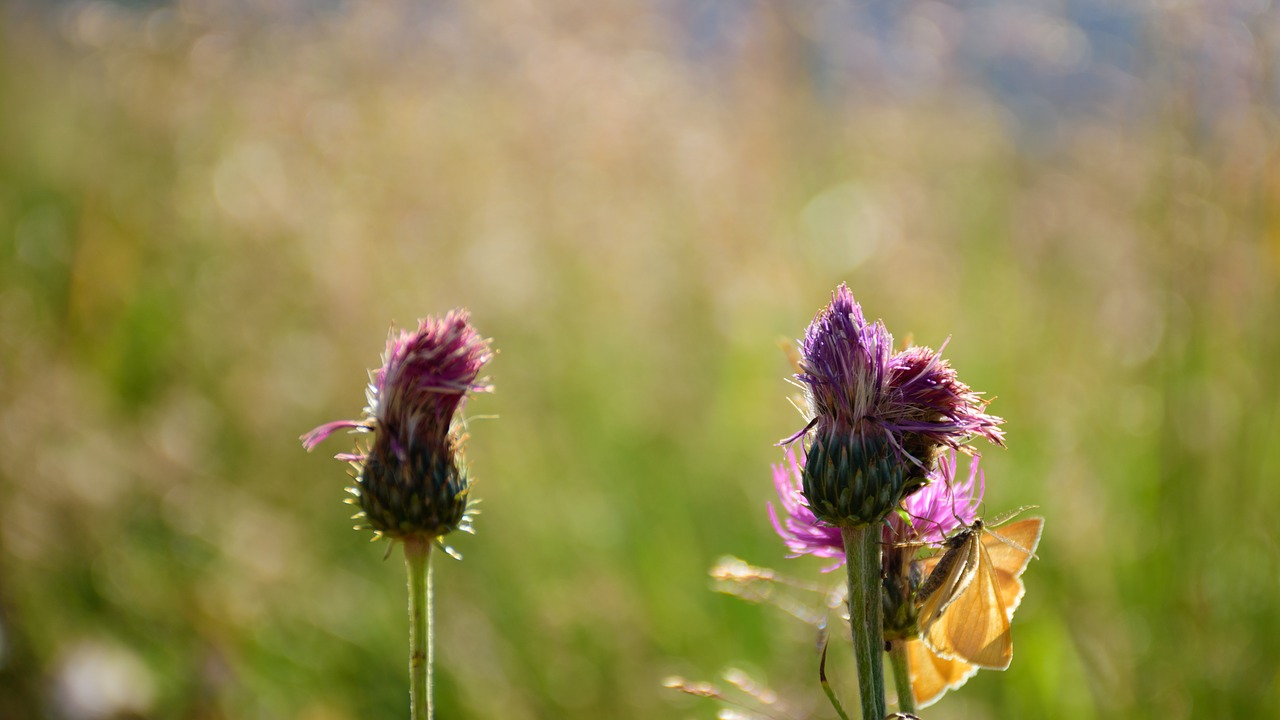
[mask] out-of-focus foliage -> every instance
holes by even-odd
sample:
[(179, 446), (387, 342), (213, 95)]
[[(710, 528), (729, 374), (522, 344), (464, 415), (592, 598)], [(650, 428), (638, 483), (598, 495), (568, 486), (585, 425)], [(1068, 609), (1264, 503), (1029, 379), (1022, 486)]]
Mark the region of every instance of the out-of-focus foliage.
[[(1037, 502), (1048, 525), (1015, 626), (1015, 662), (1007, 673), (983, 673), (927, 713), (927, 717), (1261, 717), (1279, 714), (1280, 372), (1280, 157), (1277, 153), (1277, 18), (1265, 3), (1154, 3), (1118, 12), (1086, 3), (875, 3), (842, 10), (834, 2), (326, 2), (229, 3), (188, 0), (174, 4), (8, 2), (0, 10), (0, 718), (374, 718), (406, 713), (404, 577), (400, 561), (349, 529), (338, 464), (300, 449), (296, 436), (326, 418), (355, 416), (388, 326), (464, 304), (501, 352), (490, 368), (498, 393), (472, 401), (469, 454), (484, 512), (460, 562), (436, 558), (440, 718), (711, 718), (711, 704), (660, 688), (667, 674), (706, 677), (735, 664), (825, 718), (811, 631), (775, 611), (709, 592), (706, 569), (725, 552), (815, 578), (817, 564), (787, 559), (764, 514), (777, 441), (797, 426), (778, 337), (797, 337), (839, 280), (847, 280), (870, 315), (946, 354), (1008, 421), (1009, 450), (986, 452), (989, 513)], [(854, 682), (845, 657), (830, 669), (845, 694)]]

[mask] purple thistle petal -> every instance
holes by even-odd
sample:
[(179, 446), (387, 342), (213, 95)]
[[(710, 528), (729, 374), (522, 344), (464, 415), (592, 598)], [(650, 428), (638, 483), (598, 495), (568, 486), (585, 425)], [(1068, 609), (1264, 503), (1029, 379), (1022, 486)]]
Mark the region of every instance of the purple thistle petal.
[(792, 448), (785, 450), (784, 462), (772, 466), (774, 483), (785, 518), (781, 521), (771, 502), (767, 503), (768, 511), (775, 530), (791, 552), (790, 557), (796, 557), (807, 554), (828, 558), (841, 558), (843, 563), (844, 552), (841, 532), (839, 528), (817, 519), (808, 506), (802, 492), (802, 469)]
[(895, 542), (920, 542), (937, 545), (962, 525), (967, 527), (973, 523), (985, 489), (985, 477), (979, 468), (980, 455), (971, 456), (968, 478), (963, 482), (956, 482), (958, 452), (952, 450), (940, 459), (934, 472), (930, 474), (930, 482), (904, 500), (903, 507), (911, 522), (911, 528), (900, 531), (895, 527)]
[(468, 392), (490, 392), (493, 386), (477, 379), (480, 369), (493, 355), (487, 343), (470, 325), (466, 311), (452, 311), (442, 318), (428, 318), (421, 321), (416, 332), (403, 331), (389, 338), (383, 367), (374, 374), (374, 392), (377, 402), (375, 414), (379, 423), (415, 435), (418, 439), (438, 446), (443, 443), (453, 418)]
[[(808, 393), (814, 418), (810, 425), (821, 431), (833, 425), (848, 431), (866, 433), (876, 426), (886, 433), (894, 446), (900, 449), (915, 443), (904, 442), (903, 435), (917, 435), (929, 445), (957, 447), (975, 435), (1002, 446), (1001, 418), (986, 414), (979, 395), (962, 382), (940, 352), (917, 345), (894, 355), (891, 351), (893, 339), (882, 322), (868, 323), (847, 285), (842, 283), (833, 294), (831, 303), (820, 311), (807, 331), (802, 346), (801, 372), (795, 376)], [(915, 458), (923, 463), (929, 458)]]
[(954, 448), (973, 436), (980, 436), (997, 445), (1003, 445), (1003, 432), (998, 426), (1004, 420), (984, 412), (984, 407), (978, 395), (958, 379), (956, 372), (940, 354), (927, 347), (915, 346), (894, 355), (890, 372), (893, 400), (885, 405), (885, 421), (899, 431), (923, 436), (931, 445), (944, 445)]
[(317, 427), (300, 437), (304, 448), (308, 451), (312, 450), (336, 431), (342, 428), (350, 428), (368, 431), (369, 427), (364, 422), (347, 420), (338, 420)]
[(833, 424), (849, 428), (859, 427), (864, 419), (874, 415), (887, 388), (886, 381), (893, 339), (881, 322), (867, 324), (861, 308), (846, 285), (842, 283), (833, 294), (831, 303), (820, 312), (808, 329), (802, 346), (801, 373), (795, 377), (806, 386), (813, 405), (815, 419), (819, 425)]

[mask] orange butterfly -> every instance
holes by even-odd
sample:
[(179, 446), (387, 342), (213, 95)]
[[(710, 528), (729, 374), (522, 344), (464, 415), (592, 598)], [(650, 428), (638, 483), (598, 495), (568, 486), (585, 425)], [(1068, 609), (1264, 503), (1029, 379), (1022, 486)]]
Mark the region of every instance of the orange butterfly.
[(920, 709), (937, 701), (947, 690), (959, 688), (980, 668), (1005, 670), (1013, 657), (1009, 623), (1026, 590), (1020, 578), (1040, 541), (1044, 519), (1032, 518), (1001, 527), (998, 533), (986, 529), (981, 519), (947, 539), (945, 552), (919, 562), (927, 578), (916, 591), (921, 638), (906, 641), (912, 692)]

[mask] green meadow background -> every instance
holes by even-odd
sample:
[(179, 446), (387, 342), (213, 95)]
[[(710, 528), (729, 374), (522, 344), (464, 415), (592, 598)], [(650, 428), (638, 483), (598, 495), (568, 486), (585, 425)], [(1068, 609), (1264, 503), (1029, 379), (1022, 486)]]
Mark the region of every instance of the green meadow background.
[[(799, 429), (782, 341), (795, 339), (841, 280), (898, 338), (938, 347), (1007, 421), (1008, 449), (984, 449), (987, 514), (1036, 503), (1048, 524), (1014, 627), (1015, 659), (1007, 673), (984, 672), (923, 714), (927, 718), (1213, 718), (1280, 716), (1280, 162), (1275, 13), (1258, 2), (1144, 5), (1104, 100), (1006, 93), (990, 73), (950, 70), (953, 33), (1000, 25), (1022, 44), (1005, 66), (1081, 68), (1080, 33), (1051, 3), (981, 5), (985, 16), (929, 2), (897, 5), (886, 37), (836, 37), (845, 57), (888, 44), (893, 57), (923, 58), (908, 81), (819, 62), (833, 30), (796, 3), (497, 2), (182, 3), (8, 3), (0, 9), (0, 718), (344, 719), (406, 717), (406, 592), (402, 559), (349, 527), (345, 467), (327, 457), (351, 447), (344, 435), (307, 455), (297, 436), (325, 420), (357, 417), (389, 328), (464, 305), (500, 353), (487, 369), (498, 391), (471, 401), (468, 453), (483, 511), (474, 534), (453, 539), (465, 561), (436, 557), (438, 718), (715, 718), (721, 705), (661, 687), (668, 676), (717, 681), (732, 666), (779, 693), (794, 718), (833, 718), (816, 682), (815, 631), (778, 610), (714, 592), (706, 570), (726, 553), (825, 584), (821, 561), (788, 560), (766, 517), (777, 440)], [(711, 50), (695, 39), (711, 5), (737, 13)], [(855, 705), (849, 656), (835, 652), (830, 672), (847, 705)]]

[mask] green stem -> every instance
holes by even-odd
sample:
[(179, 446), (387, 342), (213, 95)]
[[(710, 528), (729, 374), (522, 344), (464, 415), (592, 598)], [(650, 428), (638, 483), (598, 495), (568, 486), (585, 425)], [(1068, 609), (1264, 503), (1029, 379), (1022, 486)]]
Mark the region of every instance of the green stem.
[(825, 669), (827, 656), (828, 643), (824, 637), (819, 667), (819, 675), (820, 683), (831, 704), (841, 720), (850, 720), (828, 680)]
[(433, 677), (432, 583), (430, 559), (432, 543), (430, 538), (414, 538), (404, 540), (404, 546), (409, 588), (410, 642), (410, 676), (411, 720), (431, 720), (433, 713), (432, 685)]
[(842, 528), (842, 535), (847, 561), (851, 633), (857, 667), (862, 715), (863, 720), (881, 720), (886, 714), (883, 667), (884, 642), (883, 638), (881, 588), (881, 534), (879, 525), (860, 525)]
[(907, 641), (901, 639), (892, 641), (889, 652), (890, 663), (892, 667), (897, 694), (899, 711), (903, 713), (916, 714), (915, 701), (911, 685), (906, 645)]

